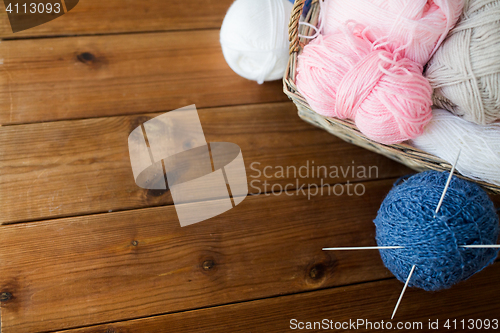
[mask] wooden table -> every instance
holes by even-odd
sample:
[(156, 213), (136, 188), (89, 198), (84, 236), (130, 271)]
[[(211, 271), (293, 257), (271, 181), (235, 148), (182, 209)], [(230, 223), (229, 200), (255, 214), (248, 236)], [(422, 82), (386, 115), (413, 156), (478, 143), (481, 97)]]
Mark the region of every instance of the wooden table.
[[(283, 93), (281, 81), (259, 85), (236, 76), (226, 65), (218, 42), (219, 28), (231, 1), (83, 0), (70, 13), (39, 27), (12, 34), (2, 2), (0, 25), (0, 59), (0, 185), (0, 308), (2, 333), (35, 332), (286, 332), (292, 327), (291, 320), (345, 322), (363, 319), (373, 322), (388, 321), (403, 285), (384, 267), (377, 251), (325, 252), (323, 246), (375, 246), (373, 220), (379, 206), (395, 179), (411, 171), (392, 161), (342, 141), (299, 120), (294, 106)], [(133, 129), (152, 117), (189, 104), (196, 104), (207, 141), (230, 141), (241, 146), (249, 181), (255, 180), (248, 196), (239, 206), (215, 218), (181, 229), (169, 191), (143, 190), (134, 183), (126, 140)], [(441, 330), (446, 319), (500, 319), (500, 263), (447, 291), (431, 293), (409, 288), (393, 323), (420, 321), (426, 329), (429, 321), (440, 320)], [(317, 166), (352, 167), (374, 167), (379, 172), (366, 176), (347, 172), (331, 179), (318, 175), (303, 177), (275, 174), (279, 166), (297, 168), (313, 164)], [(311, 194), (321, 182), (343, 189), (358, 183), (366, 191), (362, 196)], [(291, 183), (288, 195), (278, 190)]]

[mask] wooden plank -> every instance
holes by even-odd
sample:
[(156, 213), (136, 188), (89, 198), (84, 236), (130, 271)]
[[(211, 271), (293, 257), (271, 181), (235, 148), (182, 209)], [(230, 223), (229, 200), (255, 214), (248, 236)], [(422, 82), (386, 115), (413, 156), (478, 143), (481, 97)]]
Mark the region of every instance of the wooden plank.
[[(172, 204), (171, 192), (143, 190), (135, 184), (130, 163), (127, 138), (130, 132), (146, 120), (160, 114), (150, 114), (143, 116), (127, 116), (0, 127), (0, 210), (0, 224), (120, 210)], [(401, 165), (376, 154), (346, 143), (327, 133), (305, 123), (297, 117), (295, 106), (290, 102), (198, 110), (207, 142), (231, 142), (240, 145), (245, 162), (250, 193), (278, 190), (290, 183), (292, 189), (303, 185), (327, 183), (333, 184), (347, 181), (397, 177), (409, 171)], [(337, 178), (330, 178), (332, 172), (325, 176), (312, 175), (313, 161), (315, 166), (334, 167), (348, 171), (344, 176), (340, 170)], [(278, 166), (293, 167), (281, 176)], [(359, 167), (367, 168), (366, 178), (357, 172)], [(302, 166), (301, 175), (310, 177), (300, 177), (298, 171)], [(356, 174), (350, 171), (356, 166)], [(309, 169), (309, 176), (304, 172)]]
[(0, 38), (17, 38), (22, 37), (91, 34), (104, 34), (115, 33), (198, 29), (219, 28), (226, 12), (233, 0), (206, 1), (198, 0), (171, 0), (167, 2), (160, 0), (136, 1), (110, 0), (105, 1), (99, 0), (81, 0), (76, 7), (62, 17), (37, 27), (13, 34), (11, 29), (5, 8), (4, 3), (0, 1)]
[[(468, 331), (495, 331), (491, 325), (489, 330), (467, 329), (470, 324), (469, 319), (499, 319), (500, 305), (498, 301), (500, 294), (500, 288), (497, 283), (500, 272), (500, 263), (492, 266), (469, 280), (446, 291), (431, 293), (416, 289), (408, 289), (400, 308), (394, 320), (389, 319), (402, 287), (395, 279), (305, 293), (185, 312), (66, 331), (68, 333), (135, 332), (159, 333), (167, 330), (172, 333), (179, 332), (286, 332), (302, 321), (304, 326), (308, 322), (320, 322), (325, 319), (333, 322), (332, 331), (339, 332), (354, 331), (354, 327), (349, 327), (349, 321), (363, 320), (356, 332), (385, 332), (432, 331), (429, 327), (429, 320), (433, 323), (437, 322), (439, 329), (433, 331), (459, 332)], [(329, 326), (323, 327), (323, 331), (318, 324), (315, 329), (306, 331), (320, 332), (329, 330)], [(398, 323), (413, 325), (408, 329), (397, 329)], [(341, 323), (346, 322), (343, 328), (335, 329), (335, 322)], [(374, 329), (384, 320), (385, 329)], [(465, 319), (466, 330), (462, 329), (461, 319)], [(450, 329), (443, 327), (450, 318)], [(393, 329), (387, 329), (387, 322), (392, 325)], [(456, 319), (457, 327), (454, 327), (453, 319)], [(422, 329), (418, 329), (418, 323), (422, 323)], [(298, 322), (290, 322), (294, 318)]]
[(362, 253), (353, 251), (335, 252), (322, 250), (324, 246), (375, 245), (373, 220), (384, 195), (392, 185), (392, 180), (365, 182), (366, 192), (364, 196), (320, 196), (309, 199), (299, 191), (295, 196), (251, 196), (233, 209), (212, 219), (183, 228), (179, 226), (174, 207), (170, 206), (39, 222), (0, 226), (0, 243), (5, 250), (0, 252), (2, 271), (0, 278), (0, 292), (10, 292), (13, 298), (1, 304), (2, 333), (35, 332), (78, 327), (203, 307), (292, 293), (389, 277), (390, 273), (384, 267), (377, 251)]
[(3, 41), (0, 45), (4, 65), (0, 66), (0, 124), (28, 123), (54, 120), (110, 116), (172, 110), (195, 103), (198, 107), (209, 107), (283, 101), (288, 99), (282, 91), (282, 82), (278, 80), (261, 85), (240, 77), (231, 70), (224, 60), (219, 42), (219, 30), (203, 30), (166, 33), (153, 33), (122, 35)]

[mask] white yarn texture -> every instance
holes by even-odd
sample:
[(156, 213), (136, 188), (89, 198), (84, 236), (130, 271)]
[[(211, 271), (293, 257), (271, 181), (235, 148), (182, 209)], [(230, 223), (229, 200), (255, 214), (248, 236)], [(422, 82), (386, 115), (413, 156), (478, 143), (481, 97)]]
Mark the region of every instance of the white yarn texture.
[(288, 24), (293, 4), (287, 0), (236, 0), (229, 9), (222, 24), (220, 35), (220, 41), (223, 53), (226, 61), (233, 71), (245, 78), (256, 81), (260, 84), (266, 81), (270, 81), (282, 78), (288, 61)]
[(495, 123), (487, 125), (480, 125), (469, 122), (440, 108), (433, 111), (433, 117), (431, 121), (427, 126), (423, 134), (410, 142), (415, 147), (439, 157), (451, 164), (454, 163), (461, 148), (460, 156), (457, 164), (456, 169), (463, 175), (476, 180), (480, 180), (500, 186), (500, 123)]
[(500, 0), (468, 0), (465, 5), (464, 12), (455, 28), (451, 30), (447, 38), (428, 63), (426, 75), (435, 90), (433, 100), (436, 106), (446, 109), (463, 118), (478, 124), (488, 124), (500, 119)]

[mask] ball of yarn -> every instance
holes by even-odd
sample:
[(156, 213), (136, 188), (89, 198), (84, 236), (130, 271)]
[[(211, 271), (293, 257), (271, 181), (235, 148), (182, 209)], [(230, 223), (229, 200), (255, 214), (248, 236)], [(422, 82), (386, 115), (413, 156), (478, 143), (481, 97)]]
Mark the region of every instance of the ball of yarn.
[(223, 21), (220, 33), (220, 41), (224, 57), (231, 69), (242, 77), (261, 83), (282, 78), (288, 61), (288, 23), (293, 6), (288, 0), (236, 0), (229, 9)]
[(298, 62), (296, 82), (298, 90), (305, 98), (314, 111), (325, 116), (354, 120), (359, 130), (372, 140), (386, 144), (398, 143), (420, 135), (431, 118), (431, 98), (432, 90), (427, 80), (423, 77), (421, 65), (370, 42), (366, 37), (367, 30), (357, 25), (350, 24), (344, 26), (342, 30), (327, 36), (320, 36), (305, 46)]
[(493, 262), (497, 256), (499, 249), (471, 248), (464, 248), (459, 245), (475, 245), (496, 244), (499, 232), (498, 219), (493, 203), (485, 192), (477, 184), (453, 177), (439, 212), (434, 214), (449, 174), (433, 171), (416, 174), (404, 182), (395, 185), (383, 202), (374, 221), (376, 226), (376, 238), (379, 246), (404, 246), (404, 249), (384, 249), (379, 251), (385, 266), (402, 282), (406, 282), (413, 265), (417, 265), (408, 285), (430, 291), (449, 288), (453, 285), (468, 278)]
[(464, 12), (459, 22), (429, 62), (426, 74), (435, 91), (433, 100), (436, 106), (446, 109), (460, 116), (469, 121), (484, 125), (500, 119), (500, 0), (468, 0), (465, 7)]
[(324, 22), (324, 35), (335, 33), (346, 21), (353, 21), (371, 28), (369, 37), (372, 42), (376, 41), (385, 42), (388, 50), (393, 51), (399, 50), (403, 56), (424, 65), (442, 41), (458, 19), (463, 7), (463, 0), (337, 0), (327, 0), (322, 18)]
[(488, 125), (480, 125), (469, 122), (446, 111), (436, 108), (433, 112), (433, 118), (429, 124), (425, 129), (423, 134), (409, 142), (414, 146), (420, 149), (436, 156), (452, 164), (454, 163), (460, 150), (460, 157), (457, 163), (456, 168), (461, 174), (472, 179), (483, 181), (500, 186), (500, 123), (495, 123)]

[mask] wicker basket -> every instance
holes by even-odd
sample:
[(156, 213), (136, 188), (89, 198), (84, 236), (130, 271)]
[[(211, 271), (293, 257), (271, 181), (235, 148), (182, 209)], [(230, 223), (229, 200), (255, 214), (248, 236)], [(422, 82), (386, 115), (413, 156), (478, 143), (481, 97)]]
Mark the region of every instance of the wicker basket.
[[(303, 47), (307, 44), (308, 39), (299, 37), (299, 29), (301, 35), (309, 36), (314, 34), (313, 28), (303, 25), (299, 27), (299, 20), (301, 16), (305, 0), (296, 0), (292, 13), (289, 28), (290, 50), (290, 55), (286, 72), (283, 79), (284, 87), (284, 91), (297, 106), (299, 116), (304, 120), (327, 131), (336, 136), (348, 142), (362, 147), (385, 156), (403, 164), (417, 171), (433, 170), (442, 171), (450, 171), (452, 166), (447, 162), (435, 156), (404, 143), (399, 144), (387, 145), (376, 142), (368, 138), (360, 132), (352, 121), (333, 118), (320, 115), (312, 110), (305, 99), (298, 91), (295, 83), (295, 79), (298, 55), (302, 52)], [(318, 0), (314, 0), (304, 22), (317, 26), (320, 8)], [(500, 194), (500, 186), (495, 185), (480, 181), (474, 180), (464, 176), (457, 174), (459, 177), (476, 182), (491, 193)]]

